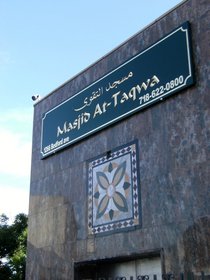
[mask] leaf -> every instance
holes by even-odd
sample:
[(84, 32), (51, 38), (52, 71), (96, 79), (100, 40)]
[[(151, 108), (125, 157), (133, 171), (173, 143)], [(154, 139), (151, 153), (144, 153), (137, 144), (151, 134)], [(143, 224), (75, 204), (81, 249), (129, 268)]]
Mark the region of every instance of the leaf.
[(107, 195), (105, 195), (100, 202), (98, 206), (97, 212), (96, 215), (96, 219), (98, 219), (103, 216), (107, 208), (109, 201), (109, 199)]
[(101, 194), (97, 191), (94, 195), (94, 198), (98, 199), (100, 195)]
[(115, 205), (118, 209), (119, 211), (126, 212), (128, 211), (128, 207), (126, 199), (121, 193), (117, 192), (116, 191), (113, 197), (113, 201)]
[(126, 161), (123, 162), (123, 163), (119, 165), (115, 172), (113, 179), (113, 182), (112, 182), (114, 186), (117, 186), (119, 184), (123, 177), (125, 173), (126, 165)]
[(105, 173), (98, 171), (97, 173), (96, 171), (97, 180), (99, 185), (105, 190), (106, 190), (109, 185), (109, 181)]
[(131, 184), (127, 182), (124, 182), (123, 189), (125, 190), (129, 188)]
[(111, 162), (110, 161), (108, 168), (108, 172), (111, 173), (113, 169), (113, 166)]
[(114, 211), (112, 209), (109, 211), (109, 215), (111, 221), (112, 220), (114, 215)]

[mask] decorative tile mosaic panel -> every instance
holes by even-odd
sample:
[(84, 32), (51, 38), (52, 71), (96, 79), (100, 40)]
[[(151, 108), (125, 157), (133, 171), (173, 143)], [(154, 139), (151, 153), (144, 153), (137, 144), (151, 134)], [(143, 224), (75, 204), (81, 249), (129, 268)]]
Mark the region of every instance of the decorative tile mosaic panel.
[(117, 231), (125, 229), (131, 229), (140, 224), (140, 191), (138, 170), (139, 170), (137, 157), (138, 155), (137, 146), (137, 142), (133, 142), (129, 144), (100, 157), (96, 158), (88, 163), (88, 228), (89, 234), (107, 233), (111, 231)]

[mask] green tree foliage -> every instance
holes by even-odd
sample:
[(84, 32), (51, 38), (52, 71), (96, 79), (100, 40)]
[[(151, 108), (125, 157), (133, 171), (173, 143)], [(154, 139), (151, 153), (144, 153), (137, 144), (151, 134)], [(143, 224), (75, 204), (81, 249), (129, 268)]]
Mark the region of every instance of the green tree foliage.
[(27, 221), (28, 219), (26, 214), (20, 213), (15, 218), (14, 223), (8, 226), (8, 218), (5, 214), (0, 215), (0, 279), (7, 280), (23, 280), (25, 277), (26, 250), (27, 240)]

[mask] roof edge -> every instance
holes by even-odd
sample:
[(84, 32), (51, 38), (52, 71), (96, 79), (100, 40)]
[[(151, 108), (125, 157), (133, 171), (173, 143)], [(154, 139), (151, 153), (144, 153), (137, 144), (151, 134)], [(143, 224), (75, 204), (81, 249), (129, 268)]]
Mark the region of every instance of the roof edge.
[(55, 92), (77, 77), (88, 70), (88, 69), (92, 67), (99, 62), (124, 45), (130, 40), (153, 25), (157, 22), (161, 20), (163, 18), (168, 14), (175, 10), (178, 7), (182, 5), (189, 0), (182, 0), (182, 1), (164, 13), (156, 19), (152, 21), (152, 22), (148, 24), (133, 35), (131, 36), (113, 49), (98, 59), (70, 78), (54, 89), (47, 94), (42, 98), (37, 101), (34, 105), (35, 106), (41, 102)]

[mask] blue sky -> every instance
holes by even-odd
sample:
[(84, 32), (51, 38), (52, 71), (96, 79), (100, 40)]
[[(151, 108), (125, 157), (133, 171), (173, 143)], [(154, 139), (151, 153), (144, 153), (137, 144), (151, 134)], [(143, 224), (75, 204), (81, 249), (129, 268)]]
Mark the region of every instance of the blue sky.
[(143, 0), (133, 0), (127, 1), (111, 0), (101, 1), (91, 0), (87, 1), (81, 0), (72, 1), (68, 0), (30, 0), (0, 0), (0, 134), (0, 214), (5, 213), (9, 218), (21, 212), (28, 213), (29, 190), (30, 180), (30, 165), (32, 134), (33, 108), (32, 95), (39, 94), (43, 97), (107, 53), (119, 45), (176, 5), (182, 1), (178, 0)]

